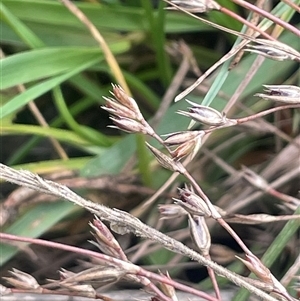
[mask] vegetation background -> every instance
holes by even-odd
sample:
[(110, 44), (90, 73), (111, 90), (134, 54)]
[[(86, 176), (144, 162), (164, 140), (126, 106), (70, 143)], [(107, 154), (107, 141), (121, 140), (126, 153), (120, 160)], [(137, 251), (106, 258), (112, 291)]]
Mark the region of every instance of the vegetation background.
[[(159, 167), (144, 145), (144, 137), (123, 134), (106, 126), (111, 124), (108, 114), (99, 107), (104, 104), (103, 96), (109, 96), (111, 84), (117, 82), (115, 69), (110, 67), (108, 58), (90, 32), (59, 0), (1, 0), (1, 45), (2, 49), (1, 72), (1, 162), (18, 169), (26, 169), (67, 185), (91, 200), (129, 211), (151, 225), (192, 247), (185, 217), (170, 221), (160, 221), (156, 204), (168, 204), (177, 195), (176, 188), (184, 183), (180, 177), (166, 192), (147, 208), (141, 206), (172, 174)], [(165, 9), (166, 3), (162, 1), (138, 0), (86, 0), (75, 3), (100, 32), (117, 62), (133, 96), (147, 119), (153, 118), (167, 92), (174, 97), (231, 49), (237, 37), (207, 25), (196, 19), (181, 12)], [(191, 173), (214, 203), (230, 213), (250, 214), (261, 213), (279, 216), (294, 213), (279, 200), (259, 192), (240, 177), (240, 166), (245, 165), (264, 175), (270, 183), (286, 175), (287, 179), (278, 189), (287, 194), (299, 197), (299, 174), (288, 177), (299, 162), (296, 158), (289, 160), (289, 148), (293, 147), (293, 139), (299, 137), (300, 110), (285, 110), (244, 126), (218, 130), (207, 141), (190, 167)], [(93, 216), (69, 203), (32, 193), (25, 189), (1, 183), (2, 214), (8, 213), (1, 231), (29, 237), (41, 237), (73, 245), (96, 249), (86, 241), (92, 239), (88, 225)], [(297, 223), (291, 219), (285, 228), (286, 221), (248, 225), (233, 224), (234, 228), (256, 255), (260, 257), (267, 253), (266, 264), (280, 280), (297, 259), (299, 248)], [(184, 281), (202, 289), (211, 288), (204, 268), (156, 245), (130, 236), (120, 236), (119, 240), (131, 261), (154, 270), (168, 270), (172, 278)], [(76, 256), (35, 246), (21, 250), (1, 243), (1, 274), (5, 275), (13, 267), (32, 274), (42, 282), (47, 278), (57, 277), (56, 271), (61, 267), (80, 271)], [(256, 92), (261, 92), (263, 84), (299, 84), (298, 63), (291, 61), (265, 60), (241, 92), (235, 106), (228, 113), (230, 117), (246, 116), (273, 106), (270, 102), (253, 96)], [(216, 87), (211, 85), (217, 80), (220, 84), (223, 70), (219, 70), (207, 79), (186, 98), (200, 104), (208, 93), (214, 94), (208, 104), (220, 112), (235, 93), (253, 65), (256, 55), (246, 54), (235, 68), (223, 77), (225, 82)], [(228, 234), (217, 226), (209, 223), (213, 244), (211, 258), (238, 273), (246, 275), (249, 271), (233, 256), (241, 251)], [(157, 125), (157, 132), (163, 134), (187, 129), (189, 119), (174, 113), (179, 109), (186, 109), (187, 103), (183, 100), (169, 106)], [(238, 31), (242, 30), (242, 24), (220, 12), (213, 11), (204, 15), (207, 20)], [(293, 17), (295, 11), (282, 3), (268, 3), (272, 13), (281, 4), (282, 17), (295, 26), (299, 25), (299, 15)], [(299, 50), (299, 39), (284, 29), (280, 34), (279, 40)], [(220, 4), (246, 18), (250, 13), (233, 2), (220, 0)], [(176, 89), (169, 88), (184, 60), (189, 62)], [(288, 291), (295, 296), (294, 278), (287, 283)], [(227, 279), (218, 279), (226, 285)]]

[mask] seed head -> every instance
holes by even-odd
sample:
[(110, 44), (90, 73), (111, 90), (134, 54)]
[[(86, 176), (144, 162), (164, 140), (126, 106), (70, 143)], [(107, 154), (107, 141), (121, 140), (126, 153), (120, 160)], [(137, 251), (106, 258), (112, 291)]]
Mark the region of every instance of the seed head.
[(129, 118), (123, 117), (115, 117), (111, 116), (110, 118), (113, 122), (116, 125), (114, 126), (110, 126), (108, 127), (115, 128), (124, 131), (128, 133), (140, 133), (147, 134), (147, 132), (142, 124), (135, 120)]
[(265, 266), (263, 264), (255, 255), (251, 254), (246, 254), (246, 260), (243, 259), (237, 256), (236, 257), (244, 263), (250, 271), (254, 273), (259, 279), (266, 283), (273, 284), (272, 275), (269, 269)]
[(210, 0), (170, 0), (170, 3), (174, 5), (174, 6), (166, 8), (169, 9), (177, 9), (179, 8), (186, 11), (193, 13), (202, 13), (207, 12), (211, 10), (220, 10), (220, 5), (214, 1)]
[(296, 86), (288, 85), (264, 85), (266, 93), (267, 94), (259, 93), (258, 93), (253, 96), (257, 96), (260, 97), (264, 99), (283, 102), (287, 103), (296, 104), (300, 103), (300, 87)]
[(299, 61), (300, 59), (300, 53), (293, 48), (284, 43), (277, 41), (273, 41), (265, 39), (255, 39), (255, 43), (258, 45), (247, 45), (248, 49), (244, 50), (249, 51), (255, 52), (271, 59), (278, 60), (287, 60), (287, 59)]
[(258, 54), (273, 60), (282, 61), (295, 58), (286, 52), (275, 48), (271, 46), (261, 45), (253, 45), (249, 44), (247, 49), (246, 47), (244, 50), (245, 51)]
[(160, 213), (160, 219), (171, 219), (183, 216), (187, 214), (187, 211), (182, 208), (181, 206), (174, 204), (162, 204), (157, 206)]
[(132, 97), (128, 96), (122, 88), (122, 87), (118, 85), (112, 84), (113, 90), (112, 94), (116, 99), (119, 103), (125, 106), (134, 112), (135, 112), (137, 120), (138, 119), (143, 118), (143, 117), (136, 102)]
[(177, 132), (169, 134), (167, 138), (165, 140), (166, 145), (173, 146), (177, 146), (172, 152), (172, 154), (173, 158), (177, 161), (189, 155), (190, 156), (190, 160), (192, 160), (197, 153), (200, 148), (202, 144), (202, 140), (206, 132), (202, 131), (184, 131), (182, 132)]
[(172, 158), (171, 158), (157, 149), (152, 146), (148, 143), (146, 141), (146, 144), (147, 146), (154, 155), (159, 164), (165, 168), (174, 172), (177, 172), (182, 173), (183, 171), (181, 166), (177, 164), (177, 162)]
[(10, 271), (8, 272), (14, 277), (3, 277), (6, 281), (15, 287), (19, 289), (24, 289), (35, 290), (39, 288), (40, 288), (40, 286), (37, 282), (35, 278), (28, 274), (14, 268)]
[(179, 189), (179, 191), (180, 199), (176, 199), (174, 198), (176, 204), (180, 205), (181, 206), (188, 212), (193, 215), (206, 216), (211, 216), (211, 212), (204, 200), (194, 193), (194, 192), (187, 188), (183, 188), (185, 189)]
[(206, 256), (209, 255), (209, 252), (211, 244), (211, 238), (207, 225), (203, 216), (193, 216), (189, 214), (188, 216), (189, 220), (189, 226), (190, 232), (192, 239), (197, 247), (200, 251), (202, 255)]
[(205, 106), (200, 105), (196, 103), (186, 100), (188, 103), (192, 105), (192, 107), (190, 107), (188, 112), (179, 110), (178, 113), (179, 114), (186, 116), (194, 120), (194, 121), (202, 123), (206, 125), (213, 126), (218, 126), (223, 125), (227, 123), (227, 118), (215, 109)]

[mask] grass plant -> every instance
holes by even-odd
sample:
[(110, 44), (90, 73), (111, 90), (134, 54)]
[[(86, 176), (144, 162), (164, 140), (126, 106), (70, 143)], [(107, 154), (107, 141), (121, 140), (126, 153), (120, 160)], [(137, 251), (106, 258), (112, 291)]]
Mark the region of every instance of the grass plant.
[[(148, 300), (178, 300), (177, 291), (184, 291), (207, 300), (223, 300), (222, 292), (234, 284), (241, 288), (232, 300), (298, 300), (297, 275), (299, 271), (300, 112), (299, 63), (299, 0), (286, 0), (266, 5), (259, 0), (253, 4), (241, 0), (227, 1), (135, 1), (3, 0), (0, 7), (1, 25), (1, 98), (0, 118), (1, 132), (1, 154), (0, 179), (22, 186), (18, 188), (1, 181), (1, 271), (4, 294), (25, 292), (39, 294), (57, 293), (105, 300), (105, 285), (118, 285), (119, 280), (125, 280), (128, 286), (137, 285), (151, 293)], [(50, 268), (41, 267), (33, 260), (32, 253), (44, 257)], [(77, 258), (58, 260), (64, 252), (71, 252)], [(53, 253), (43, 256), (46, 247), (53, 248)], [(22, 265), (24, 256), (32, 264), (27, 267)], [(59, 269), (59, 278), (52, 276)], [(85, 259), (79, 264), (75, 259)], [(95, 240), (87, 246), (87, 240)]]

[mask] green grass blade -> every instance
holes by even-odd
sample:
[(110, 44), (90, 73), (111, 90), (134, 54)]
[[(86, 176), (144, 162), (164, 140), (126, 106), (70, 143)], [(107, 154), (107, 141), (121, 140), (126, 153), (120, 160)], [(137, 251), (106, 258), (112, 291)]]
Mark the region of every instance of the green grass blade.
[(97, 131), (92, 129), (92, 128), (80, 125), (75, 119), (72, 115), (68, 107), (65, 102), (61, 89), (59, 87), (55, 87), (53, 90), (53, 94), (56, 105), (57, 108), (63, 118), (65, 122), (70, 128), (72, 130), (78, 135), (89, 141), (92, 145), (109, 146), (111, 145), (111, 141), (106, 136), (101, 134)]
[[(13, 224), (6, 229), (3, 230), (7, 233), (21, 236), (30, 237), (34, 238), (39, 236), (61, 220), (61, 219), (80, 209), (69, 202), (57, 202), (55, 203), (51, 203), (39, 204), (25, 213), (22, 217), (18, 218)], [(18, 248), (4, 243), (0, 243), (1, 254), (0, 259), (0, 267), (4, 264), (16, 254), (19, 250)]]
[(45, 46), (43, 42), (22, 22), (9, 11), (3, 3), (1, 3), (0, 10), (0, 15), (1, 19), (5, 21), (14, 31), (21, 39), (23, 41), (31, 48), (40, 48)]
[(17, 111), (29, 102), (34, 99), (47, 92), (56, 86), (67, 80), (76, 74), (90, 67), (100, 61), (100, 57), (94, 58), (86, 61), (70, 72), (53, 78), (45, 81), (34, 86), (28, 89), (24, 92), (18, 95), (2, 106), (0, 112), (0, 119), (1, 119), (10, 114)]
[[(48, 77), (54, 76), (71, 71), (79, 66), (97, 58), (103, 59), (103, 56), (99, 48), (57, 47), (55, 48), (47, 48), (28, 51), (13, 55), (2, 60), (1, 88), (6, 89), (19, 84), (22, 84)], [(25, 72), (20, 72), (20, 68), (24, 71)]]
[(73, 132), (63, 129), (59, 129), (48, 127), (44, 127), (32, 125), (24, 124), (14, 124), (12, 125), (5, 125), (1, 127), (2, 135), (10, 134), (19, 135), (35, 135), (43, 137), (51, 137), (55, 138), (60, 141), (71, 144), (78, 147), (84, 147), (91, 146), (90, 142)]

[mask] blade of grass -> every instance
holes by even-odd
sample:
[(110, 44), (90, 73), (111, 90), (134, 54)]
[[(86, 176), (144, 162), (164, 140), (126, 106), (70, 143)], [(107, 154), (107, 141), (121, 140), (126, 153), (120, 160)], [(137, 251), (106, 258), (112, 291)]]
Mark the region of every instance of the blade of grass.
[(86, 164), (91, 158), (92, 157), (89, 156), (85, 157), (70, 158), (67, 160), (53, 160), (41, 161), (37, 162), (14, 165), (13, 168), (18, 169), (28, 170), (35, 173), (40, 174), (47, 174), (59, 172), (59, 171), (68, 169), (69, 170), (74, 170), (76, 171), (82, 168), (82, 166)]
[(142, 4), (145, 11), (145, 19), (147, 19), (149, 23), (149, 27), (154, 49), (155, 49), (157, 66), (159, 73), (160, 79), (164, 86), (166, 86), (170, 83), (171, 79), (171, 70), (169, 61), (164, 48), (165, 46), (165, 32), (164, 30), (165, 12), (164, 8), (166, 4), (162, 1), (159, 2), (158, 7), (158, 12), (156, 17), (152, 2), (149, 0), (142, 0)]
[(28, 135), (36, 135), (46, 137), (50, 136), (55, 138), (63, 142), (68, 143), (76, 147), (86, 147), (94, 145), (87, 140), (73, 132), (68, 130), (52, 128), (44, 128), (39, 126), (24, 124), (14, 124), (5, 126), (7, 125), (2, 126), (1, 130), (3, 135), (7, 134)]
[(17, 18), (9, 11), (3, 3), (2, 3), (0, 7), (0, 16), (14, 31), (30, 48), (41, 48), (45, 46), (43, 42), (26, 26)]
[[(99, 60), (103, 60), (103, 55), (98, 47), (50, 47), (52, 48), (47, 48), (28, 51), (13, 55), (2, 60), (1, 88), (6, 89), (15, 86), (15, 85), (27, 83), (35, 80), (39, 80), (43, 78), (57, 75), (68, 72), (89, 61), (98, 58)], [(128, 50), (128, 43), (121, 42), (111, 46), (114, 51), (121, 52)], [(20, 65), (22, 69), (25, 72), (20, 72)]]
[(53, 95), (56, 106), (61, 115), (65, 122), (69, 127), (72, 131), (86, 140), (87, 140), (93, 145), (106, 146), (110, 146), (111, 142), (106, 136), (101, 134), (97, 131), (89, 127), (83, 126), (77, 123), (77, 122), (70, 112), (68, 107), (65, 102), (61, 89), (58, 87), (54, 87), (53, 91)]
[[(70, 203), (62, 201), (62, 202), (39, 204), (27, 212), (9, 227), (5, 229), (5, 233), (15, 234), (20, 236), (33, 237), (37, 237), (39, 236), (50, 228), (57, 223), (63, 218), (79, 210), (77, 207)], [(8, 245), (6, 244), (0, 243), (1, 254), (0, 261), (0, 266), (4, 265), (7, 261), (13, 257), (19, 250), (17, 247)]]
[[(77, 29), (82, 31), (83, 27), (78, 20), (68, 13), (62, 5), (58, 1), (32, 0), (1, 0), (11, 12), (13, 14), (21, 20), (28, 24), (36, 31), (40, 26), (45, 25), (44, 28), (52, 29), (52, 26), (58, 26), (64, 30)], [(78, 6), (87, 16), (95, 26), (99, 29), (107, 31), (127, 32), (134, 31), (149, 30), (149, 23), (145, 20), (144, 9), (137, 7), (126, 7), (123, 5), (109, 5), (90, 3), (84, 3), (78, 2)], [(208, 26), (204, 25), (193, 19), (183, 14), (179, 14), (176, 12), (169, 12), (166, 16), (166, 33), (176, 33), (194, 31), (211, 30)], [(51, 29), (48, 33), (52, 34)], [(48, 38), (45, 35), (45, 40)]]
[[(27, 142), (18, 148), (7, 161), (7, 165), (14, 165), (19, 164), (32, 148), (36, 145), (41, 141), (42, 137), (38, 136), (34, 136)], [(85, 102), (77, 101), (75, 104), (71, 106), (70, 111), (71, 111), (73, 116), (76, 117), (76, 115), (80, 113), (94, 104), (94, 101), (90, 99), (86, 99), (86, 101)], [(56, 127), (60, 126), (63, 122), (63, 121), (62, 117), (58, 116), (54, 121), (50, 123), (50, 127)]]
[(1, 108), (0, 115), (0, 119), (20, 109), (30, 101), (34, 99), (47, 92), (56, 86), (70, 78), (74, 75), (82, 71), (99, 62), (101, 59), (99, 56), (95, 58), (86, 61), (70, 72), (50, 79), (36, 85), (30, 88), (24, 92), (18, 95), (5, 104)]

